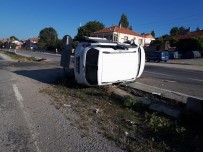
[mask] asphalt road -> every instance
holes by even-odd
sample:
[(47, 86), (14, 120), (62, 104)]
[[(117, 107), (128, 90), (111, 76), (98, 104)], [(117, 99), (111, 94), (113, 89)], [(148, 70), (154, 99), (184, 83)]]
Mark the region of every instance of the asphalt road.
[(171, 67), (166, 64), (161, 63), (159, 64), (163, 64), (162, 66), (158, 66), (155, 64), (146, 65), (145, 68), (143, 75), (137, 80), (138, 82), (158, 87), (160, 88), (169, 90), (189, 95), (194, 96), (199, 98), (203, 98), (203, 93), (202, 95), (203, 89), (203, 71), (199, 70), (199, 71), (185, 68), (183, 66), (187, 67), (187, 65), (182, 66), (183, 68), (178, 68)]
[[(63, 74), (62, 70), (57, 65), (48, 63), (40, 63), (28, 62), (28, 63), (5, 61), (0, 57), (0, 125), (0, 152), (64, 152), (93, 151), (122, 151), (122, 150), (97, 133), (93, 133), (89, 136), (83, 136), (82, 130), (74, 126), (72, 121), (68, 117), (75, 117), (77, 120), (77, 115), (70, 111), (70, 115), (65, 115), (62, 109), (56, 109), (51, 101), (52, 99), (46, 94), (41, 92), (42, 89), (45, 89), (50, 86), (57, 77)], [(69, 109), (64, 109), (65, 110), (71, 110)]]
[[(149, 63), (151, 64), (146, 64), (144, 72), (142, 76), (137, 80), (138, 82), (150, 85), (169, 90), (189, 95), (200, 98), (203, 98), (203, 93), (202, 95), (203, 89), (203, 66), (194, 65), (190, 65), (170, 64), (160, 63)], [(59, 64), (60, 60), (60, 55), (58, 54), (53, 54), (37, 52), (25, 51), (21, 50), (23, 51), (17, 51), (18, 54), (37, 57), (39, 58), (43, 58), (54, 62)], [(197, 70), (200, 66), (201, 70)], [(71, 61), (71, 66), (73, 66), (72, 62)]]

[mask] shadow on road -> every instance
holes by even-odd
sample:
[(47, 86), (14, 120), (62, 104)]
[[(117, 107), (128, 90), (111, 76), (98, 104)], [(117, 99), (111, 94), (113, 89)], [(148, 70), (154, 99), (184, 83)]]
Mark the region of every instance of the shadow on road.
[(48, 69), (32, 70), (25, 70), (15, 71), (14, 73), (19, 75), (27, 77), (38, 81), (43, 83), (52, 84), (56, 84), (58, 80), (61, 80), (59, 79), (64, 77), (68, 78), (73, 77), (74, 73), (73, 74), (73, 69), (67, 70), (64, 74), (64, 71), (60, 68), (54, 68), (52, 69)]

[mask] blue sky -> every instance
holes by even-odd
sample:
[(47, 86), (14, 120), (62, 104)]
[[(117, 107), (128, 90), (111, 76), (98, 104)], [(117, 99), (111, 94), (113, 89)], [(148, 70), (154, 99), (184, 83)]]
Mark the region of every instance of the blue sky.
[(129, 0), (75, 0), (24, 0), (0, 0), (0, 10), (1, 14), (0, 23), (0, 39), (7, 38), (13, 35), (20, 39), (26, 39), (32, 37), (38, 37), (40, 30), (46, 27), (53, 27), (57, 32), (60, 39), (65, 35), (68, 34), (73, 37), (77, 34), (77, 30), (80, 25), (83, 25), (89, 21), (93, 21), (96, 20), (102, 22), (107, 27), (118, 24), (120, 18), (122, 13), (126, 14), (129, 22), (135, 32), (142, 33), (149, 33), (153, 30), (155, 31), (156, 37), (169, 33), (170, 29), (175, 26), (183, 26), (187, 28), (190, 27), (193, 31), (198, 27), (203, 29), (203, 0), (147, 0), (143, 1)]

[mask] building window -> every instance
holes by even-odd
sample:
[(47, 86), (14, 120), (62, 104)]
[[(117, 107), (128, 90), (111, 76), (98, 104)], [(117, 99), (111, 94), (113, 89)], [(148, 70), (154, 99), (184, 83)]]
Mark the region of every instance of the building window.
[(113, 37), (113, 42), (118, 42), (118, 35), (116, 33)]
[(139, 39), (138, 42), (140, 44), (142, 44), (142, 39)]
[(124, 41), (127, 41), (128, 40), (128, 36), (124, 36)]

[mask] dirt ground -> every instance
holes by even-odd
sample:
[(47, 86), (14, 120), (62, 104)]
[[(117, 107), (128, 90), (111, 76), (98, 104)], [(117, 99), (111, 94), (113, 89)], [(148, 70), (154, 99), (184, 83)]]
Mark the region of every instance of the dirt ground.
[[(197, 120), (193, 121), (195, 119), (187, 120), (175, 120), (148, 110), (138, 104), (135, 104), (129, 97), (123, 102), (111, 98), (108, 94), (109, 87), (86, 87), (75, 84), (74, 80), (61, 78), (54, 87), (41, 91), (53, 97), (53, 103), (57, 109), (63, 110), (64, 109), (71, 109), (78, 117), (78, 119), (73, 119), (67, 116), (67, 119), (71, 119), (73, 125), (83, 130), (84, 136), (91, 136), (92, 131), (102, 135), (108, 139), (115, 142), (117, 146), (126, 151), (175, 151), (203, 151), (203, 134), (202, 130), (203, 124)], [(70, 112), (65, 110), (63, 114), (66, 114)]]

